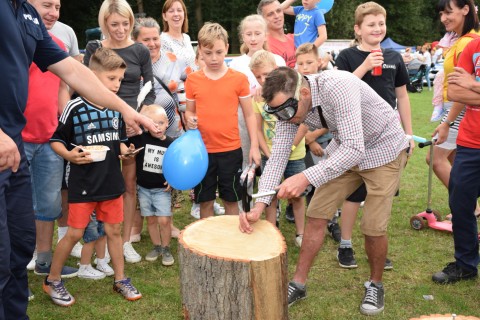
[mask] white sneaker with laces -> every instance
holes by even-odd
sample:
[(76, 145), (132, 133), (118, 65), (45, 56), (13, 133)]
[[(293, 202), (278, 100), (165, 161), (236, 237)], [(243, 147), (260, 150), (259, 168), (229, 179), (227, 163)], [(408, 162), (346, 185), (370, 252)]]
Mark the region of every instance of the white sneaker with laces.
[(114, 274), (114, 270), (106, 263), (101, 263), (103, 264), (98, 264), (96, 265), (96, 269), (100, 271), (106, 275), (107, 276), (113, 276)]
[(125, 259), (126, 262), (131, 263), (136, 263), (141, 261), (141, 257), (135, 250), (130, 242), (125, 242), (123, 245), (123, 251)]
[(92, 267), (91, 264), (87, 264), (89, 265), (80, 265), (77, 276), (80, 278), (94, 280), (98, 280), (102, 279), (106, 277), (106, 274)]
[(77, 258), (81, 258), (81, 253), (83, 246), (80, 242), (77, 242), (73, 248), (70, 254), (73, 257)]
[(32, 259), (28, 264), (27, 266), (27, 270), (32, 271), (35, 269), (35, 265), (37, 257), (37, 249), (35, 248)]

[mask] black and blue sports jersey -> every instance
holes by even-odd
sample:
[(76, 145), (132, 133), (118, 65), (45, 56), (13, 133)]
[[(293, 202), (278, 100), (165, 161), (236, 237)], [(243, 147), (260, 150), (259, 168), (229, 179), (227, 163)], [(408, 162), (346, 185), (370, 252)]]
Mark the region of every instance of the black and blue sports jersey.
[(106, 108), (98, 108), (80, 97), (69, 102), (65, 108), (59, 120), (59, 125), (50, 142), (62, 142), (69, 151), (74, 148), (71, 144), (86, 146), (91, 145), (103, 145), (110, 148), (104, 161), (82, 165), (70, 164), (70, 173), (68, 179), (68, 191), (70, 203), (92, 202), (110, 200), (118, 197), (125, 192), (124, 182), (120, 167), (120, 142), (127, 142), (125, 126), (120, 113)]

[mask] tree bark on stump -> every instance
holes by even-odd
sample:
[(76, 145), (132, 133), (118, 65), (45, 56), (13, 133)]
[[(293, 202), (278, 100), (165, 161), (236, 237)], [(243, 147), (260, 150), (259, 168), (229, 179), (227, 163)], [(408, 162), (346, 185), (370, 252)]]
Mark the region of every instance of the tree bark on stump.
[(286, 243), (280, 231), (267, 221), (260, 221), (254, 224), (255, 231), (251, 234), (244, 234), (240, 232), (238, 227), (239, 221), (238, 216), (218, 216), (197, 221), (186, 227), (180, 234), (178, 251), (180, 270), (182, 301), (185, 319), (226, 320), (230, 319), (235, 320), (251, 319), (266, 320), (279, 320), (288, 319), (287, 290), (287, 270)]

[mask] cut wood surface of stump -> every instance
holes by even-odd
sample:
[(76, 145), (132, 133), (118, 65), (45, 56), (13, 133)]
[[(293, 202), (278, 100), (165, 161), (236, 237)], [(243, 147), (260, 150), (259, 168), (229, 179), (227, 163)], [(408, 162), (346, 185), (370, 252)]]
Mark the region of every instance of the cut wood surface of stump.
[(182, 301), (185, 319), (227, 320), (231, 319), (240, 320), (244, 319), (273, 320), (288, 319), (287, 292), (287, 250), (285, 240), (280, 231), (267, 221), (260, 221), (254, 224), (254, 231), (251, 235), (239, 232), (239, 216), (218, 216), (197, 221), (186, 227), (179, 236), (179, 247), (178, 251), (180, 270)]

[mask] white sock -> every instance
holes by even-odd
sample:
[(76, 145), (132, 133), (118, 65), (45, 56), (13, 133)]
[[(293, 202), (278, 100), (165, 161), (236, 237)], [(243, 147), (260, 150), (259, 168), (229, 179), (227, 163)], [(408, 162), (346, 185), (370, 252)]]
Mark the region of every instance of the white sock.
[(68, 225), (67, 227), (59, 227), (57, 228), (58, 232), (58, 240), (62, 239), (66, 234), (68, 229)]
[(97, 257), (97, 265), (105, 265), (106, 263), (105, 258), (100, 259), (100, 258)]

